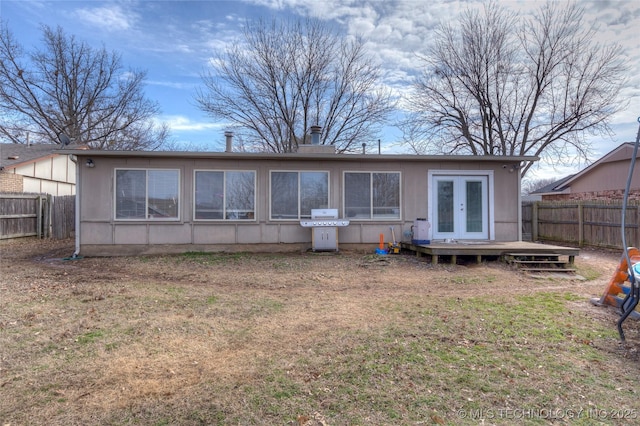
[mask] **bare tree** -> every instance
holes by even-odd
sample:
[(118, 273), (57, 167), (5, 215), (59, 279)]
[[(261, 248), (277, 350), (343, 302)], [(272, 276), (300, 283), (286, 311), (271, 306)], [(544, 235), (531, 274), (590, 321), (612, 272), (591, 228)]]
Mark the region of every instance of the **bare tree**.
[[(435, 42), (426, 55), (420, 57), (425, 66), (424, 73), (417, 79), (409, 103), (412, 112), (404, 127), (405, 136), (416, 152), (433, 151), (479, 155), (497, 155), (540, 156), (557, 162), (578, 157), (587, 159), (591, 148), (584, 138), (588, 134), (610, 134), (608, 123), (612, 115), (625, 106), (616, 100), (624, 83), (625, 66), (618, 45), (603, 46), (594, 41), (595, 28), (585, 28), (584, 10), (574, 3), (563, 6), (558, 2), (551, 1), (542, 6), (537, 14), (525, 19), (493, 3), (486, 4), (483, 13), (469, 10), (463, 14), (458, 26), (442, 25), (436, 35)], [(521, 170), (523, 177), (531, 166), (529, 162)]]
[(334, 145), (339, 152), (350, 151), (374, 139), (380, 127), (394, 107), (389, 90), (384, 90), (379, 83), (379, 71), (366, 55), (363, 40), (341, 40), (319, 21), (308, 20), (304, 22), (268, 24), (262, 21), (245, 26), (243, 38), (218, 57), (215, 66), (203, 73), (204, 88), (198, 91), (196, 100), (201, 109), (213, 117), (228, 120), (236, 127), (235, 131), (249, 149), (276, 152), (295, 152), (298, 145), (307, 141), (310, 126), (318, 125), (322, 127), (321, 144)]
[(155, 125), (152, 120), (159, 110), (157, 104), (146, 99), (142, 90), (146, 72), (123, 70), (120, 56), (115, 53), (108, 53), (104, 48), (97, 50), (65, 34), (61, 28), (53, 29), (43, 25), (43, 48), (28, 53), (18, 44), (7, 26), (2, 24), (0, 28), (0, 130), (0, 138), (15, 143), (24, 143), (28, 138), (31, 142), (50, 143), (64, 143), (69, 141), (100, 149), (156, 149), (169, 138), (166, 125)]

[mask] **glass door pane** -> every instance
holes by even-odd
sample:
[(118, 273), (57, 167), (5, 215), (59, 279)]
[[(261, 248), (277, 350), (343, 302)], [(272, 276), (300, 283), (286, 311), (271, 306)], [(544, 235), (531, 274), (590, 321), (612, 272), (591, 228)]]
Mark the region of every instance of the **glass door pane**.
[(437, 180), (437, 232), (441, 233), (448, 232), (454, 232), (454, 180)]
[(483, 232), (483, 186), (481, 181), (466, 181), (466, 232)]

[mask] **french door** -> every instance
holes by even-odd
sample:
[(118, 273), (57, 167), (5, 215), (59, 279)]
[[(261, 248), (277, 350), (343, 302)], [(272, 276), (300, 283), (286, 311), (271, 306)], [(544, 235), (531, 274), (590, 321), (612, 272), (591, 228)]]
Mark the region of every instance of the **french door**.
[(455, 239), (489, 239), (489, 183), (488, 176), (478, 175), (434, 175), (431, 182), (432, 222), (434, 240), (450, 238)]

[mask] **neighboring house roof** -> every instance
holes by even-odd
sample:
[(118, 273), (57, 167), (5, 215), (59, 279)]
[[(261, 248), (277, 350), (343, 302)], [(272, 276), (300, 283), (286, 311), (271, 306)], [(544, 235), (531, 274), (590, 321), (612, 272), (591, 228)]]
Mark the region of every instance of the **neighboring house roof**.
[(55, 144), (35, 144), (31, 145), (8, 143), (2, 143), (0, 146), (0, 170), (11, 169), (17, 167), (26, 163), (30, 163), (40, 159), (60, 154), (60, 146)]
[[(596, 161), (577, 173), (565, 177), (533, 192), (531, 194), (542, 195), (550, 195), (565, 194), (584, 191), (584, 186), (589, 182), (596, 182), (601, 183), (602, 179), (605, 179), (609, 185), (607, 189), (623, 189), (624, 185), (622, 174), (624, 174), (624, 180), (626, 181), (627, 172), (625, 168), (624, 173), (618, 173), (614, 176), (605, 174), (605, 168), (611, 169), (612, 163), (625, 163), (628, 165), (632, 157), (635, 143), (628, 142), (620, 145)], [(576, 191), (575, 186), (583, 186), (580, 190)], [(639, 151), (636, 158), (640, 158), (640, 151)], [(613, 167), (619, 168), (619, 164)], [(640, 164), (637, 168), (640, 169)], [(591, 179), (588, 182), (587, 178)]]
[[(570, 187), (572, 182), (573, 182), (585, 175), (589, 173), (598, 166), (606, 163), (624, 160), (630, 160), (632, 156), (635, 143), (631, 142), (627, 142), (620, 145), (581, 171), (569, 177), (562, 185), (560, 189), (565, 189)], [(640, 152), (639, 150), (636, 158), (640, 157)]]
[(531, 195), (545, 195), (560, 194), (564, 192), (567, 188), (565, 183), (576, 175), (570, 175), (565, 177), (543, 187), (531, 192)]

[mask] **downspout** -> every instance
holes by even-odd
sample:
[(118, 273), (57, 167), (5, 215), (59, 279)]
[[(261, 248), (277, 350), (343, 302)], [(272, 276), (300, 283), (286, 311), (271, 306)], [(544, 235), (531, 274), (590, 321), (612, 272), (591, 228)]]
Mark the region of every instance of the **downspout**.
[[(517, 216), (518, 226), (518, 241), (522, 241), (522, 225), (523, 227), (522, 218), (522, 187), (521, 189), (522, 181), (522, 176), (519, 169), (522, 167), (518, 167), (518, 169), (514, 171), (517, 175), (517, 182), (518, 192), (517, 196), (518, 202), (517, 200), (518, 206)], [(518, 165), (521, 166), (521, 163)]]
[(71, 161), (75, 163), (76, 182), (75, 199), (75, 250), (72, 256), (75, 260), (79, 255), (80, 249), (80, 206), (79, 191), (78, 191), (80, 180), (80, 168), (78, 164), (77, 157), (76, 155), (70, 155), (69, 157)]

